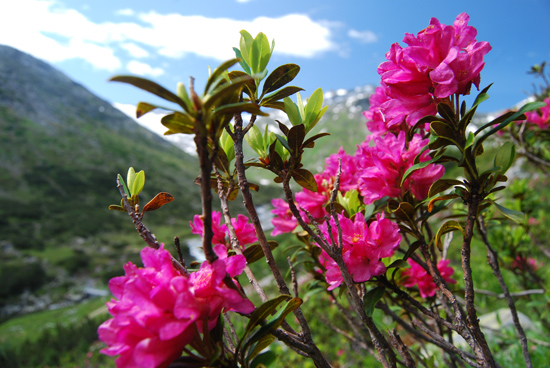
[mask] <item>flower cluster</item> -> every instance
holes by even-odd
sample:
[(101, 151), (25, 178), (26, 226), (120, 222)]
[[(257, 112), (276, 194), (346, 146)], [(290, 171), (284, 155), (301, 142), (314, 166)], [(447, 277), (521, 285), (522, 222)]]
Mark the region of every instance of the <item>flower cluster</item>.
[(525, 271), (529, 270), (536, 271), (542, 266), (542, 264), (533, 258), (530, 257), (528, 258), (518, 255), (513, 261), (510, 266), (513, 270)]
[[(401, 236), (397, 225), (384, 217), (384, 214), (378, 214), (376, 219), (368, 226), (362, 213), (357, 213), (353, 221), (342, 215), (337, 216), (342, 232), (342, 247), (343, 259), (352, 277), (355, 282), (363, 282), (382, 274), (386, 271), (386, 267), (380, 258), (392, 257), (401, 240)], [(332, 290), (340, 285), (344, 279), (335, 261), (323, 250), (319, 258), (320, 262), (326, 270), (325, 278), (329, 285), (328, 290)], [(325, 223), (319, 227), (326, 239), (338, 239), (337, 228), (333, 218), (329, 225)]]
[[(444, 166), (431, 164), (424, 168), (416, 171), (407, 178), (401, 186), (402, 178), (407, 169), (413, 166), (415, 158), (428, 143), (428, 139), (422, 139), (420, 135), (416, 134), (406, 147), (406, 133), (401, 131), (398, 136), (391, 134), (374, 138), (375, 146), (369, 147), (367, 143), (363, 143), (356, 154), (359, 168), (358, 188), (367, 205), (386, 196), (396, 198), (401, 197), (404, 193), (410, 190), (418, 200), (422, 200), (427, 196), (430, 186), (444, 175)], [(425, 162), (431, 158), (425, 150), (420, 157), (419, 162)]]
[[(408, 262), (412, 268), (403, 271), (402, 275), (405, 276), (404, 286), (410, 288), (416, 286), (418, 286), (422, 298), (433, 297), (435, 294), (437, 287), (433, 280), (432, 276), (421, 266), (410, 258), (409, 257)], [(457, 281), (451, 278), (454, 272), (453, 268), (449, 266), (450, 260), (440, 260), (436, 266), (445, 282), (454, 284)]]
[(246, 263), (244, 256), (237, 255), (228, 257), (225, 245), (217, 245), (214, 249), (219, 258), (211, 264), (204, 262), (200, 269), (186, 277), (177, 272), (171, 262), (171, 254), (162, 247), (160, 249), (144, 248), (140, 253), (145, 268), (139, 268), (131, 263), (125, 264), (125, 276), (113, 278), (109, 283), (109, 287), (115, 298), (106, 304), (113, 318), (106, 321), (98, 329), (99, 339), (108, 345), (101, 352), (111, 356), (120, 355), (116, 360), (117, 367), (146, 367), (151, 368), (166, 367), (181, 355), (183, 348), (194, 340), (206, 324), (210, 330), (214, 327), (221, 312), (234, 311), (249, 313), (254, 310), (254, 305), (240, 293), (237, 285), (231, 288), (224, 281), (228, 274), (231, 279), (242, 272)]
[(458, 15), (452, 26), (441, 24), (436, 18), (432, 18), (429, 26), (416, 35), (406, 34), (403, 40), (408, 46), (404, 48), (397, 43), (393, 44), (386, 56), (387, 61), (379, 65), (378, 72), (381, 76), (381, 86), (371, 98), (371, 106), (369, 111), (365, 113), (369, 130), (376, 134), (383, 134), (389, 131), (395, 132), (415, 125), (418, 120), (427, 115), (435, 115), (437, 102), (450, 102), (449, 97), (456, 94), (461, 95), (469, 94), (472, 84), (479, 88), (480, 73), (484, 66), (483, 58), (492, 49), (488, 42), (476, 42), (477, 29), (468, 25), (469, 17), (465, 12)]
[(547, 130), (550, 126), (550, 97), (547, 97), (543, 102), (547, 104), (540, 108), (539, 112), (535, 111), (526, 112), (525, 114), (527, 119), (526, 120), (527, 122), (538, 126), (542, 130)]
[[(236, 219), (232, 217), (231, 222), (236, 234), (240, 246), (244, 249), (246, 245), (256, 242), (258, 240), (255, 231), (254, 226), (248, 222), (248, 218), (246, 216), (239, 214)], [(222, 213), (213, 210), (212, 215), (212, 225), (213, 235), (212, 242), (214, 245), (218, 244), (222, 244), (229, 248), (230, 243), (229, 242), (230, 235), (226, 224), (222, 224), (221, 221)], [(204, 227), (202, 217), (196, 214), (191, 222), (190, 220), (190, 225), (192, 229), (192, 233), (203, 236), (204, 234)]]

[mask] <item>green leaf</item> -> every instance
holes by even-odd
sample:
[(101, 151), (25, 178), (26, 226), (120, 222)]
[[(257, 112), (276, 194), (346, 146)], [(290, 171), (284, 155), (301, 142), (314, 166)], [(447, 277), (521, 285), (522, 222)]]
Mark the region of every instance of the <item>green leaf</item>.
[(454, 123), (454, 112), (452, 108), (448, 105), (445, 103), (441, 103), (437, 104), (437, 110), (440, 115), (450, 123)]
[(293, 172), (292, 176), (297, 183), (301, 186), (313, 192), (317, 192), (318, 190), (317, 184), (314, 177), (312, 173), (307, 170), (303, 169), (297, 169)]
[(131, 198), (131, 195), (121, 175), (119, 174), (117, 174), (118, 179), (119, 181), (122, 185), (124, 191), (128, 199)]
[(261, 157), (265, 157), (266, 155), (263, 138), (262, 134), (260, 130), (256, 125), (252, 125), (248, 132), (245, 136), (245, 138), (251, 148)]
[(292, 86), (287, 86), (273, 93), (263, 97), (259, 105), (263, 105), (277, 101), (290, 96), (300, 91), (303, 91), (303, 88)]
[(545, 103), (541, 102), (530, 102), (521, 107), (517, 112), (513, 114), (497, 126), (492, 129), (477, 139), (472, 148), (472, 152), (476, 152), (477, 147), (481, 145), (487, 138), (505, 127), (514, 120), (522, 115), (526, 112), (535, 110), (542, 107), (546, 105)]
[(149, 112), (154, 110), (159, 107), (155, 105), (143, 102), (139, 102), (136, 108), (136, 118), (139, 118)]
[(161, 124), (168, 128), (171, 132), (175, 133), (188, 134), (194, 134), (194, 127), (195, 123), (189, 115), (176, 112), (165, 116), (161, 120)]
[(435, 203), (437, 202), (444, 201), (457, 198), (459, 197), (459, 195), (455, 193), (452, 193), (450, 194), (439, 196), (430, 200), (428, 206), (428, 212), (432, 213)]
[(465, 184), (461, 181), (453, 179), (440, 179), (433, 183), (429, 189), (428, 198), (430, 198), (437, 194), (442, 192), (452, 187), (460, 185), (464, 185)]
[(239, 59), (238, 58), (234, 58), (226, 61), (222, 63), (219, 67), (217, 67), (214, 71), (209, 77), (206, 84), (204, 92), (205, 95), (209, 94), (211, 87), (215, 88), (217, 87), (215, 82), (221, 77), (224, 72), (239, 61)]
[(460, 224), (456, 221), (454, 220), (450, 220), (446, 222), (438, 229), (435, 239), (435, 243), (436, 245), (440, 251), (443, 251), (443, 246), (441, 242), (441, 236), (445, 234), (446, 233), (458, 230), (461, 231), (461, 232), (464, 237), (464, 230)]
[(503, 144), (498, 150), (494, 160), (494, 167), (501, 167), (499, 172), (502, 174), (506, 173), (511, 166), (514, 160), (516, 151), (513, 143), (508, 141)]
[(245, 60), (241, 52), (238, 48), (233, 47), (233, 49), (237, 58), (240, 59), (239, 63), (240, 65), (246, 73), (246, 74), (251, 75), (252, 73), (250, 67)]
[(469, 132), (468, 135), (465, 145), (464, 149), (466, 149), (471, 146), (474, 142), (475, 138), (475, 134), (473, 132)]
[(152, 81), (143, 78), (132, 76), (115, 76), (109, 80), (119, 82), (130, 84), (136, 87), (156, 95), (164, 99), (177, 104), (187, 111), (187, 107), (184, 101), (176, 95), (165, 88)]
[(135, 174), (135, 177), (131, 186), (131, 191), (132, 195), (139, 195), (143, 189), (145, 181), (145, 174), (143, 170), (141, 170), (141, 171)]
[(240, 340), (236, 350), (238, 352), (243, 342), (253, 329), (269, 316), (276, 310), (277, 306), (292, 296), (288, 295), (281, 295), (277, 297), (269, 300), (265, 302), (261, 305), (257, 307), (250, 317), (244, 332)]
[(525, 220), (525, 215), (523, 212), (512, 210), (500, 205), (493, 201), (492, 202), (503, 215), (509, 218), (518, 223), (523, 223)]
[(183, 82), (178, 82), (177, 87), (177, 94), (184, 102), (187, 107), (188, 108), (184, 110), (187, 112), (191, 112), (189, 111), (194, 110), (194, 105), (190, 98), (188, 94), (185, 86)]
[(323, 99), (323, 92), (321, 88), (315, 90), (307, 101), (305, 108), (305, 114), (304, 125), (309, 126), (315, 119), (320, 111), (322, 107)]
[(415, 171), (422, 169), (435, 162), (439, 159), (439, 157), (435, 157), (427, 161), (421, 162), (417, 164), (412, 166), (408, 169), (405, 172), (402, 178), (400, 186), (401, 185), (402, 186), (406, 179)]
[(262, 96), (278, 89), (292, 81), (300, 71), (300, 67), (295, 64), (285, 64), (276, 68), (267, 78), (264, 84), (262, 92)]
[(249, 102), (239, 102), (225, 105), (216, 108), (213, 112), (214, 115), (233, 115), (238, 114), (244, 112), (250, 113), (251, 115), (264, 116), (269, 116), (269, 114), (264, 112), (260, 110), (259, 106), (253, 103)]
[[(263, 258), (265, 255), (261, 246), (259, 242), (254, 243), (247, 246), (243, 253), (246, 259), (247, 264), (251, 264)], [(280, 245), (275, 241), (268, 241), (269, 246), (272, 251)]]
[(127, 211), (122, 206), (118, 205), (109, 205), (109, 210), (115, 210), (125, 212)]
[[(273, 365), (277, 360), (277, 354), (274, 352), (270, 350), (263, 353), (257, 356), (250, 364), (250, 368), (259, 368), (263, 367), (268, 368), (273, 366)], [(271, 341), (273, 341), (275, 337), (268, 337), (266, 338), (271, 338)]]
[(286, 138), (278, 134), (276, 134), (274, 135), (278, 138), (277, 139), (282, 145), (284, 147), (290, 152), (290, 148), (286, 139)]
[(131, 196), (132, 193), (133, 195), (133, 191), (130, 190), (132, 189), (136, 174), (135, 169), (132, 167), (131, 166), (128, 170), (127, 175), (127, 186), (129, 190)]
[(252, 47), (253, 41), (253, 39), (251, 35), (245, 30), (241, 30), (240, 32), (241, 36), (240, 41), (240, 52), (242, 57), (239, 57), (249, 66), (251, 66), (250, 59), (250, 54), (249, 54)]
[(259, 32), (253, 41), (250, 49), (249, 60), (249, 64), (254, 74), (264, 71), (270, 58), (271, 54), (271, 49), (269, 43), (265, 34)]
[(261, 338), (270, 333), (279, 327), (288, 314), (295, 310), (302, 304), (302, 300), (299, 298), (293, 298), (287, 302), (284, 308), (283, 308), (268, 320), (269, 321), (258, 330), (247, 342), (244, 347), (245, 350), (249, 345), (255, 342), (260, 340)]
[(372, 317), (375, 307), (376, 303), (384, 296), (385, 290), (385, 286), (380, 286), (368, 291), (364, 297), (363, 300), (365, 309), (365, 313), (366, 313), (368, 317)]
[(250, 81), (251, 77), (247, 75), (231, 80), (231, 83), (226, 83), (213, 90), (210, 96), (205, 97), (204, 104), (204, 110), (208, 112), (212, 109), (216, 107), (216, 105), (220, 100), (230, 98), (230, 99), (234, 98), (233, 102), (237, 102), (238, 98), (238, 94), (243, 87)]
[(313, 129), (320, 120), (327, 110), (328, 109), (328, 105), (321, 109), (313, 121), (309, 123), (308, 127), (306, 129), (306, 133), (307, 133)]
[[(298, 107), (289, 97), (285, 97), (284, 100), (285, 113), (286, 113), (292, 125), (297, 125), (302, 124), (302, 119), (300, 115)], [(299, 95), (299, 93), (296, 94)]]
[(411, 267), (409, 263), (404, 259), (398, 259), (391, 263), (387, 268), (387, 269), (394, 268), (405, 268), (407, 269)]

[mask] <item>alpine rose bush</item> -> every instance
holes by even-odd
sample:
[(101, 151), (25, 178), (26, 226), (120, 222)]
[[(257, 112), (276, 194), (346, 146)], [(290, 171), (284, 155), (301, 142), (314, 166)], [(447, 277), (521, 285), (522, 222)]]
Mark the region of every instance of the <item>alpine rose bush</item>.
[(139, 268), (130, 262), (124, 266), (125, 276), (117, 277), (110, 280), (109, 287), (115, 298), (106, 304), (113, 318), (101, 324), (98, 330), (99, 338), (108, 346), (100, 352), (112, 356), (120, 355), (116, 360), (117, 368), (132, 367), (166, 367), (181, 355), (182, 349), (196, 337), (196, 331), (202, 331), (203, 321), (207, 321), (209, 330), (214, 327), (221, 312), (232, 310), (248, 314), (254, 310), (253, 304), (236, 290), (228, 288), (223, 281), (227, 274), (233, 278), (243, 271), (246, 261), (243, 256), (236, 255), (228, 258), (225, 246), (219, 245), (214, 247), (219, 259), (212, 264), (205, 262), (199, 271), (193, 273), (187, 278), (176, 271), (172, 264), (170, 253), (162, 246), (157, 250), (147, 247), (140, 252), (144, 268)]

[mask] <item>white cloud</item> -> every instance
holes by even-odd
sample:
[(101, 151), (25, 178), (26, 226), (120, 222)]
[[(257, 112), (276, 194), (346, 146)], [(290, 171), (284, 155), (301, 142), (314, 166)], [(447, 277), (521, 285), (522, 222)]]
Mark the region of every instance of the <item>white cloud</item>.
[(137, 119), (136, 116), (136, 106), (131, 104), (124, 104), (114, 102), (113, 106), (134, 120), (140, 125), (159, 135), (166, 140), (174, 144), (189, 154), (197, 156), (196, 147), (193, 140), (193, 135), (176, 134), (172, 135), (163, 135), (167, 128), (160, 123), (161, 118), (167, 114), (155, 110), (148, 113)]
[(116, 11), (115, 14), (116, 15), (128, 16), (132, 16), (136, 14), (135, 13), (133, 9), (129, 8), (124, 8), (126, 9), (121, 9)]
[(148, 51), (139, 46), (134, 43), (124, 43), (120, 45), (120, 47), (126, 50), (132, 57), (139, 58), (144, 58), (149, 56), (150, 54)]
[[(66, 7), (56, 0), (19, 0), (12, 2), (0, 12), (0, 43), (9, 45), (48, 61), (55, 62), (71, 59), (81, 59), (97, 68), (113, 71), (123, 66), (121, 49), (128, 53), (134, 58), (146, 57), (150, 54), (145, 48), (156, 50), (158, 54), (172, 58), (181, 58), (189, 54), (221, 60), (234, 56), (232, 47), (237, 46), (240, 38), (239, 30), (245, 29), (254, 35), (261, 31), (271, 39), (276, 39), (276, 51), (280, 53), (309, 58), (328, 51), (337, 51), (337, 45), (332, 42), (333, 25), (325, 21), (316, 21), (303, 14), (289, 14), (278, 18), (260, 17), (247, 21), (224, 18), (210, 18), (202, 16), (186, 16), (178, 14), (161, 14), (154, 12), (136, 14), (130, 9), (120, 9), (117, 13), (128, 17), (125, 22), (107, 22), (97, 23), (89, 19), (77, 10)], [(159, 68), (151, 68), (147, 73), (159, 73)], [(132, 17), (138, 17), (140, 21), (131, 22)], [(21, 14), (26, 14), (23, 23)]]
[(149, 75), (150, 76), (156, 77), (161, 75), (164, 74), (164, 70), (160, 68), (154, 68), (147, 64), (138, 61), (132, 60), (126, 66), (127, 70), (134, 74), (145, 76)]
[(377, 35), (373, 32), (369, 30), (362, 31), (358, 31), (354, 29), (352, 29), (348, 31), (348, 36), (352, 38), (354, 38), (365, 44), (374, 43), (378, 41), (378, 39)]

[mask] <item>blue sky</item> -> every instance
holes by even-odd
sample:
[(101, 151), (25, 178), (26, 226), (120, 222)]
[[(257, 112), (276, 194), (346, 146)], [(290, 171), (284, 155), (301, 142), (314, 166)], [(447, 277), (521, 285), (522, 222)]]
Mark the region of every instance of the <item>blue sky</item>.
[(202, 91), (208, 66), (215, 67), (224, 60), (233, 56), (231, 48), (238, 45), (240, 29), (245, 28), (253, 34), (261, 30), (271, 39), (275, 38), (276, 46), (270, 69), (280, 64), (292, 62), (301, 65), (301, 72), (293, 83), (306, 89), (305, 97), (320, 86), (325, 91), (379, 83), (377, 68), (392, 43), (401, 41), (406, 32), (415, 34), (427, 26), (432, 16), (450, 25), (459, 13), (466, 12), (471, 16), (469, 24), (478, 29), (477, 41), (489, 41), (494, 49), (485, 57), (486, 65), (481, 77), (481, 86), (495, 82), (489, 93), (491, 97), (479, 110), (488, 112), (507, 108), (527, 97), (535, 80), (526, 73), (531, 65), (550, 59), (550, 0), (497, 1), (407, 1), (403, 0), (383, 1), (320, 0), (312, 1), (282, 0), (275, 1), (255, 0), (146, 0), (17, 0), (3, 6), (0, 16), (0, 44), (7, 44), (47, 61), (96, 94), (112, 103), (124, 106), (142, 101), (159, 102), (154, 97), (131, 87), (106, 81), (113, 75), (127, 74), (140, 75), (154, 80), (174, 91), (178, 81), (188, 82), (190, 76), (195, 76), (197, 90)]

